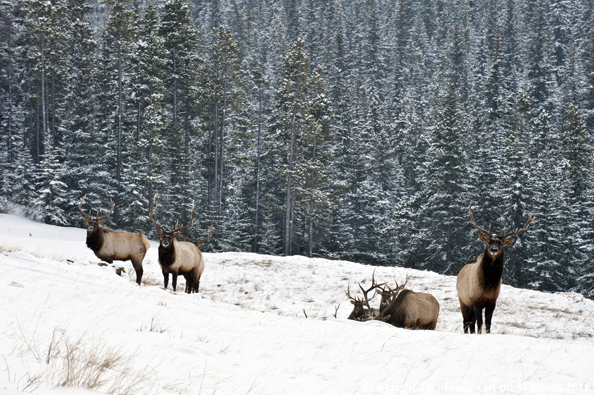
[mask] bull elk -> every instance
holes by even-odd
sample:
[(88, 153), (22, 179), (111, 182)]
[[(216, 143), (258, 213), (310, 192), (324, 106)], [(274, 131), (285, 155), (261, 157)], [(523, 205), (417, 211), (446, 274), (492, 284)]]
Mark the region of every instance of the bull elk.
[[(347, 290), (347, 295), (354, 305), (353, 313), (347, 318), (360, 321), (377, 320), (385, 322), (397, 327), (411, 329), (426, 329), (435, 330), (439, 312), (439, 303), (432, 295), (425, 293), (420, 293), (405, 289), (408, 279), (401, 285), (396, 284), (396, 288), (392, 288), (384, 284), (376, 284), (372, 276), (372, 286), (366, 290), (359, 284), (365, 299), (353, 298)], [(372, 308), (370, 305), (369, 291), (374, 290), (381, 295), (381, 300), (379, 309)]]
[(175, 293), (177, 282), (177, 275), (183, 275), (186, 280), (186, 284), (185, 293), (199, 292), (199, 285), (201, 276), (204, 270), (204, 259), (199, 247), (212, 237), (212, 228), (208, 238), (191, 242), (176, 240), (180, 236), (182, 231), (188, 228), (193, 224), (194, 216), (194, 205), (193, 203), (190, 218), (190, 222), (184, 226), (178, 226), (178, 223), (168, 231), (156, 221), (153, 219), (153, 215), (156, 211), (156, 199), (157, 195), (155, 193), (149, 213), (149, 219), (160, 229), (155, 231), (156, 235), (160, 237), (160, 243), (158, 251), (159, 263), (161, 267), (164, 278), (164, 288), (167, 289), (169, 281), (169, 274), (172, 274), (172, 286)]
[(456, 286), (463, 318), (463, 327), (464, 333), (475, 333), (475, 321), (477, 325), (477, 332), (481, 334), (483, 321), (482, 316), (483, 309), (485, 309), (485, 319), (486, 333), (490, 333), (492, 317), (500, 291), (504, 265), (504, 247), (513, 244), (516, 236), (525, 232), (535, 218), (531, 213), (523, 228), (512, 232), (499, 235), (492, 233), (490, 227), (488, 231), (477, 226), (474, 220), (471, 208), (472, 201), (469, 206), (470, 224), (479, 231), (478, 238), (487, 245), (484, 251), (478, 258), (476, 262), (464, 266), (458, 274)]
[(78, 207), (83, 216), (83, 220), (87, 225), (87, 233), (86, 244), (94, 253), (98, 258), (112, 264), (114, 260), (131, 261), (136, 274), (136, 282), (140, 285), (142, 280), (143, 272), (142, 262), (150, 246), (149, 241), (140, 233), (136, 233), (117, 231), (100, 226), (106, 221), (107, 217), (113, 213), (115, 205), (111, 199), (111, 209), (106, 215), (99, 217), (99, 211), (94, 219), (90, 210), (88, 214), (83, 211), (82, 206), (86, 195), (82, 197)]
[[(365, 290), (359, 282), (359, 286), (363, 294), (364, 300), (357, 297), (353, 297), (350, 293), (350, 285), (345, 293), (353, 305), (353, 310), (349, 316), (348, 319), (360, 321), (366, 321), (374, 318), (379, 312), (379, 310), (374, 308), (370, 307), (370, 300), (368, 294), (371, 291), (379, 288), (382, 284), (376, 284), (375, 282), (374, 273), (372, 276), (372, 284), (369, 289)], [(375, 292), (371, 298), (372, 300), (375, 296)]]
[(408, 277), (401, 286), (396, 281), (396, 287), (392, 288), (386, 285), (381, 292), (380, 312), (375, 319), (388, 323), (397, 327), (411, 329), (425, 329), (434, 330), (436, 327), (440, 306), (437, 300), (432, 294), (417, 292), (404, 288), (408, 281)]

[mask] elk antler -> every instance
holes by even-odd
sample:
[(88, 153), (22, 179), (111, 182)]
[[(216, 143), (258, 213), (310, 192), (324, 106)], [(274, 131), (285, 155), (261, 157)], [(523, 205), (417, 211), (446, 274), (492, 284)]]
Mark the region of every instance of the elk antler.
[(166, 232), (166, 229), (157, 222), (154, 220), (152, 216), (153, 212), (156, 212), (156, 205), (155, 203), (157, 195), (156, 193), (152, 201), (151, 207), (149, 211), (149, 217), (150, 221), (154, 224), (159, 228), (160, 228), (161, 232)]
[(525, 232), (528, 228), (530, 223), (535, 219), (535, 216), (531, 213), (526, 223), (523, 228), (519, 230), (517, 228), (515, 231), (505, 234), (505, 233), (500, 237), (503, 239), (509, 238), (509, 237), (518, 235)]
[[(370, 305), (370, 300), (368, 296), (369, 292), (386, 284), (385, 283), (377, 284), (376, 285), (374, 276), (375, 272), (375, 269), (372, 275), (372, 282), (371, 287), (366, 290), (362, 286), (359, 282), (359, 286), (362, 292), (363, 292), (364, 300), (351, 296), (350, 291), (350, 285), (349, 285), (346, 293), (347, 297), (352, 300), (356, 303), (360, 303), (368, 308), (369, 315), (373, 310)], [(376, 317), (370, 317), (371, 320)], [(375, 297), (375, 293), (371, 298)]]
[(99, 217), (97, 212), (97, 220), (98, 222), (105, 221), (106, 218), (113, 213), (115, 206), (115, 204), (111, 198), (110, 197), (111, 207), (110, 211), (105, 215), (100, 217)]
[(179, 234), (181, 231), (186, 229), (190, 227), (193, 223), (194, 218), (195, 208), (194, 202), (192, 202), (192, 209), (190, 219), (190, 223), (184, 226), (178, 226), (179, 221), (178, 223), (176, 220), (176, 226), (173, 228), (172, 229), (170, 233), (175, 234), (175, 233)]
[(203, 239), (201, 239), (193, 240), (189, 238), (182, 235), (180, 236), (184, 239), (194, 244), (198, 247), (202, 247), (205, 243), (206, 242), (211, 239), (213, 235), (213, 231), (214, 227), (212, 224), (209, 232), (209, 236), (207, 238)]
[(212, 238), (213, 234), (214, 227), (211, 223), (211, 229), (210, 229), (208, 237), (204, 239), (200, 239), (195, 241), (194, 244), (198, 245), (200, 247), (206, 243), (206, 242)]
[(83, 220), (84, 220), (87, 222), (91, 220), (92, 219), (92, 215), (85, 213), (82, 209), (82, 205), (84, 200), (86, 196), (86, 193), (81, 199), (81, 200), (78, 206), (79, 211), (81, 212), (83, 216)]
[(469, 212), (471, 220), (469, 223), (474, 227), (485, 234), (490, 236), (491, 234), (490, 228), (488, 232), (477, 225), (476, 224), (474, 220), (471, 208), (472, 204), (472, 201), (469, 206)]
[[(374, 289), (382, 287), (386, 283), (376, 284), (375, 281), (374, 275), (375, 273), (375, 269), (372, 275), (372, 283), (370, 288), (366, 290), (364, 289), (360, 283), (359, 282), (359, 286), (364, 295), (366, 307), (367, 306), (371, 312), (371, 308), (369, 304), (368, 293)], [(375, 295), (375, 293), (372, 297), (372, 300)]]
[[(87, 215), (82, 209), (82, 205), (84, 200), (86, 196), (86, 193), (81, 199), (81, 200), (78, 207), (80, 212), (83, 214), (83, 219), (87, 222), (91, 220), (92, 218), (92, 214), (91, 210)], [(98, 210), (96, 216), (96, 220), (98, 223), (102, 223), (109, 215), (113, 213), (115, 205), (115, 204), (111, 198), (110, 197), (111, 204), (111, 208), (109, 212), (104, 216), (99, 217)]]
[(155, 194), (153, 199), (149, 213), (149, 218), (156, 226), (160, 228), (161, 233), (167, 233), (173, 235), (177, 237), (181, 231), (189, 227), (193, 224), (195, 209), (194, 202), (192, 203), (192, 207), (190, 223), (184, 226), (179, 226), (179, 221), (176, 221), (176, 225), (169, 232), (162, 226), (158, 222), (153, 219), (152, 215), (156, 210), (156, 203), (155, 205), (157, 194)]

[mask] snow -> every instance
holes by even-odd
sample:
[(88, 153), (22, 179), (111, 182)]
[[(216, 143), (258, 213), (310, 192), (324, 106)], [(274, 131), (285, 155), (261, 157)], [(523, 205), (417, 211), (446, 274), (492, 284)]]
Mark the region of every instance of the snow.
[[(99, 261), (85, 245), (85, 230), (40, 224), (15, 215), (0, 215), (0, 393), (5, 394), (290, 394), (454, 394), (465, 393), (500, 394), (594, 394), (594, 302), (574, 293), (549, 294), (503, 286), (496, 310), (490, 335), (463, 335), (454, 277), (400, 268), (374, 267), (351, 262), (299, 257), (276, 257), (245, 253), (205, 254), (206, 269), (200, 284), (201, 293), (185, 295), (182, 277), (177, 292), (162, 289), (162, 278), (157, 259), (157, 243), (153, 241), (145, 260), (143, 286), (136, 286), (130, 261), (122, 264), (130, 276), (116, 276), (114, 266), (98, 266)], [(436, 331), (411, 331), (376, 322), (359, 323), (347, 320), (351, 305), (344, 293), (349, 283), (369, 282), (375, 269), (376, 281), (403, 281), (408, 274), (410, 289), (432, 293), (442, 305)]]

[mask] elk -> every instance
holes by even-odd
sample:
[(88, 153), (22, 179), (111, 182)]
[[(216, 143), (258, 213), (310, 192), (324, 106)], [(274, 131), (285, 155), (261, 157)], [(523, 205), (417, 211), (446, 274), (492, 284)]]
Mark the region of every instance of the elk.
[[(431, 295), (426, 293), (419, 293), (405, 289), (408, 279), (401, 285), (396, 284), (396, 288), (391, 288), (384, 283), (380, 284), (376, 284), (372, 276), (372, 284), (370, 288), (366, 290), (359, 284), (360, 287), (363, 292), (364, 299), (355, 298), (350, 295), (350, 289), (346, 294), (354, 305), (354, 309), (348, 318), (359, 321), (378, 320), (385, 322), (397, 327), (412, 329), (435, 329), (439, 312), (439, 304), (435, 298)], [(377, 309), (370, 307), (370, 301), (375, 295), (369, 298), (368, 293), (375, 289), (381, 296), (380, 307)]]
[[(374, 318), (379, 312), (377, 309), (370, 307), (368, 295), (369, 292), (375, 289), (378, 289), (382, 284), (375, 284), (374, 272), (372, 276), (372, 284), (370, 288), (365, 290), (359, 282), (359, 286), (363, 294), (364, 299), (357, 298), (353, 297), (350, 293), (350, 285), (345, 293), (350, 300), (350, 302), (354, 305), (353, 310), (349, 316), (348, 319), (360, 321), (366, 321)], [(371, 298), (372, 300), (375, 296), (375, 292)]]
[(408, 281), (408, 276), (403, 285), (399, 285), (396, 281), (396, 288), (392, 288), (386, 285), (381, 292), (382, 298), (380, 304), (380, 313), (374, 318), (397, 327), (411, 329), (425, 329), (434, 330), (436, 327), (440, 306), (438, 302), (434, 296), (427, 293), (415, 292), (408, 289), (404, 289)]
[(156, 235), (160, 237), (160, 243), (158, 251), (159, 263), (161, 267), (164, 278), (164, 288), (167, 289), (169, 281), (169, 274), (172, 274), (172, 283), (173, 291), (176, 292), (177, 280), (177, 276), (181, 274), (185, 277), (186, 281), (185, 293), (195, 293), (199, 292), (199, 288), (200, 278), (204, 270), (204, 259), (199, 247), (212, 237), (212, 228), (208, 238), (192, 242), (184, 241), (178, 241), (177, 239), (182, 231), (188, 228), (193, 224), (194, 216), (194, 204), (193, 202), (190, 218), (190, 222), (184, 226), (179, 226), (178, 222), (168, 231), (156, 221), (154, 220), (153, 215), (156, 211), (156, 199), (157, 195), (155, 193), (149, 213), (149, 219), (160, 229), (155, 231)]
[(87, 225), (87, 233), (86, 244), (94, 253), (98, 258), (112, 264), (114, 260), (131, 261), (136, 274), (136, 282), (140, 285), (142, 280), (143, 272), (142, 262), (150, 246), (149, 241), (140, 233), (136, 233), (117, 231), (101, 226), (106, 220), (109, 215), (113, 213), (115, 205), (111, 199), (111, 209), (106, 215), (99, 217), (99, 211), (94, 219), (90, 210), (88, 214), (83, 211), (82, 207), (86, 194), (81, 199), (78, 207), (83, 216), (83, 220)]
[(504, 265), (504, 247), (513, 244), (516, 236), (525, 232), (535, 218), (531, 213), (523, 228), (512, 232), (499, 235), (492, 233), (490, 226), (488, 231), (477, 226), (474, 220), (471, 208), (472, 201), (469, 206), (470, 224), (479, 231), (478, 238), (487, 245), (484, 251), (478, 258), (476, 262), (464, 266), (458, 274), (456, 286), (463, 318), (463, 327), (464, 333), (475, 333), (475, 321), (477, 325), (477, 332), (482, 333), (482, 312), (485, 308), (485, 319), (486, 333), (490, 333), (492, 317), (500, 291)]

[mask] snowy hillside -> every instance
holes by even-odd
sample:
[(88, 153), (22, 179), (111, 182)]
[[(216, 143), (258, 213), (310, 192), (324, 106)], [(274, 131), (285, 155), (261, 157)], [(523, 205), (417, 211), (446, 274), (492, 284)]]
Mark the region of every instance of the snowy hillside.
[(205, 254), (206, 269), (201, 282), (201, 294), (184, 295), (183, 277), (176, 293), (163, 290), (155, 242), (145, 258), (143, 286), (136, 286), (130, 262), (123, 263), (130, 278), (116, 275), (114, 268), (97, 266), (99, 260), (85, 247), (85, 230), (44, 225), (13, 215), (0, 216), (0, 394), (82, 394), (103, 393), (128, 394), (432, 394), (436, 393), (581, 394), (594, 393), (594, 302), (576, 294), (547, 294), (504, 286), (493, 317), (492, 335), (463, 335), (454, 277), (398, 268), (376, 267), (376, 280), (401, 282), (408, 275), (410, 289), (431, 292), (442, 306), (436, 331), (410, 331), (375, 322), (362, 323), (345, 320), (351, 309), (344, 292), (349, 283), (369, 282), (375, 268), (350, 262), (294, 257), (275, 257), (244, 253)]

